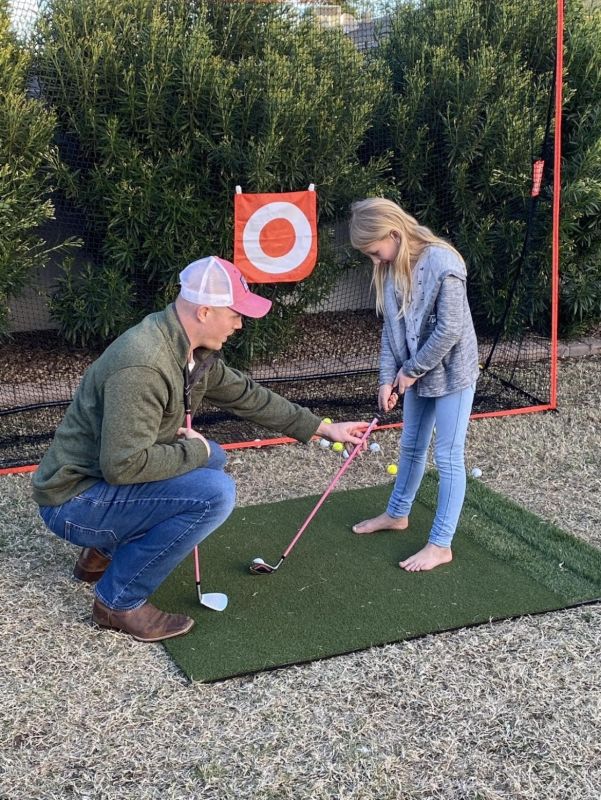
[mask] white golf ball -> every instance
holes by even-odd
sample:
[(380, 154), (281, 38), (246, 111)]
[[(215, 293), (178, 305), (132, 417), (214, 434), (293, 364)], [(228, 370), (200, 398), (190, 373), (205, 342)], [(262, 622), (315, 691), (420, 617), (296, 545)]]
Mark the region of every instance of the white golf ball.
[(475, 478), (480, 478), (483, 474), (481, 469), (477, 467), (473, 467), (471, 471), (471, 475)]
[(330, 441), (324, 438), (321, 438), (319, 442), (320, 447), (324, 449), (328, 449), (330, 446)]
[(373, 453), (377, 453), (381, 451), (380, 445), (376, 442), (372, 442), (369, 446), (370, 451)]
[(262, 558), (258, 557), (256, 558), (254, 558), (252, 562), (254, 564), (264, 564), (265, 562)]

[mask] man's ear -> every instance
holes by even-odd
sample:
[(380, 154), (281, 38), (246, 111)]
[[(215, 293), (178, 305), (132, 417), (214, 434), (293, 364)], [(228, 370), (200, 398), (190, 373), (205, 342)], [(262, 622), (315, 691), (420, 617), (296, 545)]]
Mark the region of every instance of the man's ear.
[(209, 306), (198, 306), (196, 310), (196, 319), (202, 323), (206, 322), (207, 317), (209, 312)]

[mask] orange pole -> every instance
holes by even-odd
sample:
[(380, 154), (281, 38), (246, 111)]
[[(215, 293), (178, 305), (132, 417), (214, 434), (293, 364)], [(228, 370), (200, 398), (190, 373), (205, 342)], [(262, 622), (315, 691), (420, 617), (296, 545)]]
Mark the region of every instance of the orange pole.
[(37, 465), (28, 465), (24, 466), (7, 468), (0, 469), (0, 476), (11, 474), (28, 473), (33, 472), (37, 470)]
[(564, 0), (557, 0), (556, 60), (555, 91), (555, 136), (554, 159), (553, 200), (552, 263), (551, 312), (551, 374), (550, 409), (557, 409), (557, 390), (558, 378), (557, 374), (558, 358), (559, 287), (560, 233), (559, 227), (560, 219), (561, 165), (562, 121), (563, 73), (564, 6)]

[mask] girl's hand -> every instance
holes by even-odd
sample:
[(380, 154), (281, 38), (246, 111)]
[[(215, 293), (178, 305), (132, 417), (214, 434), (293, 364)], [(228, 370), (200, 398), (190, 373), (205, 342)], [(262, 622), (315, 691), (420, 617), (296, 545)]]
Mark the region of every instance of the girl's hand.
[(398, 393), (391, 384), (384, 384), (380, 386), (378, 397), (378, 405), (380, 410), (384, 412), (389, 412), (395, 407), (398, 401)]
[(412, 378), (405, 375), (401, 369), (397, 374), (394, 383), (397, 385), (399, 394), (404, 394), (405, 390), (409, 388), (416, 382), (417, 378)]
[[(354, 421), (350, 422), (330, 423), (321, 422), (315, 434), (328, 439), (333, 442), (338, 442), (349, 443), (355, 445), (360, 443), (362, 435), (369, 425), (369, 423), (361, 421)], [(367, 440), (363, 444), (363, 449), (367, 448)]]

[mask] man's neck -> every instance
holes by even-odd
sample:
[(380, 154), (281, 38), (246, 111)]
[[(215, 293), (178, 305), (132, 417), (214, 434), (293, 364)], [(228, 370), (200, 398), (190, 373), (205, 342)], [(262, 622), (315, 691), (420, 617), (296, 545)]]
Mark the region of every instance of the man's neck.
[(195, 341), (195, 331), (192, 322), (188, 317), (186, 310), (176, 299), (174, 304), (176, 315), (181, 326), (185, 333), (190, 344), (190, 347), (188, 356), (188, 360), (190, 360), (193, 350), (202, 345), (201, 342)]

